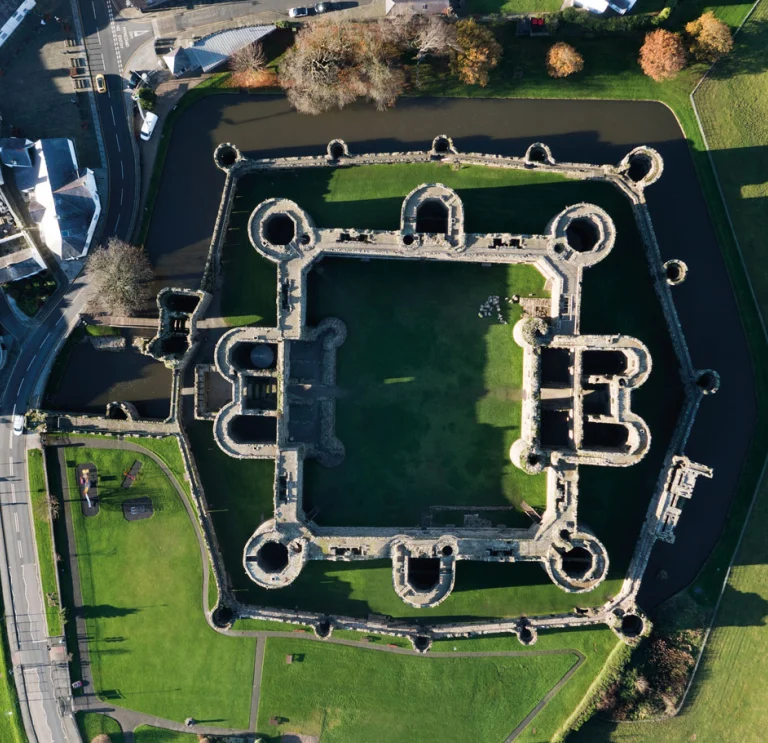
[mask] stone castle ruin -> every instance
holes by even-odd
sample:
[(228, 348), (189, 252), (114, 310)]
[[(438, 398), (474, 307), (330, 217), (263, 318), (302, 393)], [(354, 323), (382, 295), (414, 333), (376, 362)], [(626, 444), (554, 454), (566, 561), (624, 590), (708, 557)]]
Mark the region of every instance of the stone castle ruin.
[[(128, 421), (110, 420), (111, 430), (146, 436), (173, 431), (179, 438), (203, 536), (211, 557), (221, 603), (208, 620), (225, 624), (235, 617), (285, 621), (313, 626), (324, 637), (335, 627), (410, 637), (417, 649), (426, 650), (433, 639), (513, 632), (526, 646), (536, 641), (538, 630), (606, 624), (629, 643), (649, 630), (635, 601), (655, 541), (671, 541), (698, 477), (712, 477), (712, 470), (685, 457), (686, 442), (699, 406), (721, 383), (715, 370), (694, 370), (671, 296), (690, 270), (681, 260), (662, 261), (643, 191), (663, 175), (663, 159), (649, 147), (635, 148), (616, 166), (556, 162), (547, 145), (534, 142), (522, 158), (459, 152), (449, 137), (440, 135), (428, 151), (353, 155), (342, 140), (332, 140), (323, 156), (246, 159), (232, 143), (218, 146), (213, 159), (227, 177), (200, 291), (166, 289), (158, 296), (159, 324), (147, 351), (173, 369), (172, 413), (160, 430), (120, 409)], [(625, 580), (617, 593), (602, 606), (556, 615), (438, 624), (372, 616), (362, 619), (240, 604), (231, 589), (186, 434), (177, 417), (182, 391), (181, 376), (199, 343), (198, 327), (212, 298), (238, 181), (244, 175), (264, 171), (429, 162), (557, 172), (571, 179), (607, 181), (628, 198), (646, 250), (648, 265), (676, 355), (685, 397)], [(643, 458), (651, 444), (651, 430), (632, 408), (633, 394), (650, 375), (653, 359), (641, 340), (621, 335), (582, 335), (580, 321), (583, 274), (612, 251), (617, 233), (610, 215), (597, 206), (579, 202), (553, 215), (542, 235), (466, 233), (462, 198), (441, 183), (427, 183), (416, 188), (403, 200), (399, 229), (392, 231), (318, 228), (299, 204), (278, 197), (257, 204), (247, 226), (252, 247), (277, 266), (277, 326), (238, 328), (223, 333), (212, 356), (194, 367), (194, 417), (212, 421), (217, 445), (231, 457), (275, 460), (274, 517), (259, 526), (244, 546), (243, 567), (252, 581), (267, 589), (280, 589), (296, 579), (308, 560), (352, 561), (390, 559), (394, 592), (408, 605), (423, 608), (438, 606), (454, 589), (458, 561), (538, 562), (556, 586), (573, 594), (594, 590), (606, 577), (610, 560), (604, 545), (579, 519), (579, 466), (629, 467)], [(527, 528), (492, 527), (482, 519), (466, 521), (463, 527), (384, 528), (319, 526), (303, 508), (303, 462), (310, 457), (330, 468), (345, 459), (345, 443), (336, 436), (336, 354), (346, 341), (345, 324), (329, 316), (313, 327), (307, 324), (307, 278), (314, 265), (328, 255), (360, 259), (395, 259), (532, 265), (544, 276), (550, 296), (545, 299), (518, 298), (524, 315), (509, 331), (523, 354), (523, 391), (520, 436), (509, 449), (510, 460), (527, 474), (546, 473), (546, 510)], [(501, 315), (499, 297), (491, 297), (481, 309), (481, 316)], [(71, 420), (72, 431), (95, 424), (83, 417)]]

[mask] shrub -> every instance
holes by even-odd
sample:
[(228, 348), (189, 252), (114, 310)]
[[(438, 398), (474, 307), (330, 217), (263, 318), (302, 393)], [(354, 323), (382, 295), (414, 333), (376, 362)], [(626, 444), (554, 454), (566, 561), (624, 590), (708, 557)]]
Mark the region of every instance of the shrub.
[(548, 53), (547, 60), (547, 71), (550, 76), (556, 78), (563, 78), (582, 70), (584, 66), (584, 62), (583, 58), (573, 47), (566, 43), (562, 42), (558, 42), (551, 47)]
[(662, 29), (658, 29), (647, 34), (640, 52), (639, 63), (644, 73), (656, 81), (661, 81), (675, 77), (686, 65), (686, 51), (681, 35)]
[(142, 87), (138, 93), (138, 100), (143, 110), (148, 111), (154, 110), (157, 98), (155, 91), (148, 87)]
[(703, 61), (714, 62), (733, 49), (733, 41), (730, 29), (727, 24), (720, 20), (711, 12), (707, 12), (697, 19), (687, 24), (685, 28), (686, 33), (691, 37), (690, 52), (699, 60)]
[(456, 48), (452, 54), (451, 65), (452, 71), (464, 84), (486, 86), (488, 82), (490, 70), (497, 66), (502, 55), (502, 48), (495, 38), (491, 30), (478, 24), (474, 19), (459, 21), (456, 25)]
[(660, 11), (654, 18), (653, 21), (654, 25), (660, 25), (668, 20), (671, 14), (671, 9), (668, 5)]

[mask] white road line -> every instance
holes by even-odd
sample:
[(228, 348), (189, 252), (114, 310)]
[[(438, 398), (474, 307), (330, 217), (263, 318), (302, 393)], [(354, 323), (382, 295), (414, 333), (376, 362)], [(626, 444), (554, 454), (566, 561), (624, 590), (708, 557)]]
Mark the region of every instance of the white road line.
[(123, 201), (124, 191), (125, 190), (121, 189), (120, 196), (120, 206), (124, 205), (123, 204)]
[(13, 475), (14, 474), (13, 467), (13, 458), (11, 457), (9, 457), (9, 469), (10, 475)]
[(16, 532), (19, 532), (20, 530), (19, 524), (18, 513), (14, 512), (14, 519)]
[[(65, 320), (65, 316), (63, 314), (59, 319), (56, 324), (57, 325), (64, 320)], [(50, 333), (49, 334), (50, 336)]]
[(111, 114), (113, 119), (113, 123), (116, 127), (116, 120), (114, 110), (115, 109), (111, 108)]
[(94, 18), (96, 18), (96, 14), (95, 3), (92, 2), (92, 6), (93, 10)]
[(118, 219), (116, 221), (114, 231), (115, 229), (115, 233), (117, 232), (117, 228), (120, 221), (121, 215), (122, 214), (118, 215)]
[(101, 41), (100, 36), (98, 29), (97, 30), (96, 32), (99, 43), (99, 45), (101, 45)]
[[(116, 137), (117, 147), (119, 152), (121, 151), (120, 142), (119, 144), (119, 139), (116, 132)], [(122, 162), (121, 164), (121, 169), (122, 167)]]
[(103, 53), (100, 53), (102, 64), (103, 69), (106, 71), (106, 63), (104, 58)]
[(52, 332), (53, 331), (49, 331), (44, 340), (42, 344), (44, 346), (50, 336)]
[(20, 559), (21, 558), (23, 558), (22, 544), (20, 540), (17, 540), (18, 551)]
[(124, 178), (124, 166), (122, 160), (120, 164), (121, 166), (121, 177)]
[(26, 370), (27, 371), (29, 371), (30, 368), (36, 359), (35, 360), (35, 356), (33, 356)]
[(83, 292), (83, 290), (84, 292), (86, 287), (83, 287), (74, 298), (73, 303), (74, 304)]
[(13, 408), (12, 417), (15, 416), (16, 406), (16, 404), (14, 404)]
[(19, 384), (16, 395), (17, 400), (19, 395), (20, 394), (20, 390), (23, 384), (24, 380), (24, 378), (23, 377)]

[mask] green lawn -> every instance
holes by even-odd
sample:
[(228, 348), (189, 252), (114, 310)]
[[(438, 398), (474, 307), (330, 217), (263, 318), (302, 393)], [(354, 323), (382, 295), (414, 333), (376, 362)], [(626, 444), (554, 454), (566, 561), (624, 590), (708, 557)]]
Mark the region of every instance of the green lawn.
[(77, 724), (83, 738), (84, 743), (91, 743), (96, 736), (103, 734), (109, 735), (110, 743), (123, 743), (124, 739), (122, 729), (119, 723), (113, 718), (103, 714), (90, 712), (77, 712), (76, 716)]
[(482, 15), (501, 14), (508, 15), (558, 11), (562, 4), (562, 0), (468, 0), (462, 9), (467, 13)]
[[(416, 526), (429, 516), (429, 506), (519, 506), (522, 500), (543, 512), (546, 505), (546, 476), (530, 476), (512, 464), (508, 456), (511, 445), (520, 435), (522, 388), (522, 350), (512, 338), (511, 327), (523, 315), (519, 304), (505, 310), (509, 325), (478, 316), (478, 308), (491, 295), (545, 296), (543, 276), (532, 266), (505, 267), (402, 261), (374, 261), (367, 263), (342, 259), (327, 261), (309, 276), (309, 322), (314, 325), (324, 317), (339, 317), (347, 324), (347, 340), (337, 353), (337, 384), (342, 393), (336, 404), (336, 433), (347, 449), (343, 464), (329, 470), (310, 460), (305, 465), (305, 510), (319, 509), (315, 519), (319, 524), (347, 526)], [(532, 521), (521, 511), (493, 513), (493, 523), (527, 527)], [(448, 514), (450, 522), (462, 524), (462, 517)]]
[[(7, 641), (5, 622), (3, 621), (0, 631), (0, 740), (4, 743), (27, 743), (27, 737), (24, 730), (19, 707), (17, 694), (11, 671), (12, 666), (9, 655), (8, 640)], [(0, 594), (0, 614), (4, 615), (4, 608)]]
[(51, 637), (60, 636), (63, 632), (60, 610), (60, 601), (56, 577), (56, 567), (50, 522), (41, 515), (49, 510), (45, 503), (48, 493), (45, 481), (42, 458), (42, 451), (36, 448), (28, 451), (28, 466), (29, 484), (39, 568), (41, 577), (48, 632)]
[[(463, 658), (439, 658), (400, 656), (371, 650), (329, 645), (295, 639), (271, 638), (267, 641), (257, 727), (263, 735), (286, 731), (320, 735), (325, 743), (371, 741), (386, 743), (413, 741), (415, 732), (421, 742), (453, 740), (501, 741), (578, 660), (574, 654), (521, 657)], [(286, 720), (276, 727), (268, 724), (272, 716)], [(294, 654), (293, 664), (285, 664), (286, 654)]]
[(135, 743), (197, 743), (199, 740), (197, 734), (171, 731), (146, 725), (142, 725), (134, 730), (133, 737)]
[[(221, 726), (242, 727), (248, 724), (255, 643), (250, 639), (223, 638), (208, 627), (202, 612), (202, 566), (194, 529), (175, 490), (156, 464), (144, 455), (128, 452), (75, 447), (66, 449), (70, 493), (77, 493), (74, 465), (93, 461), (99, 474), (100, 513), (87, 520), (76, 505), (73, 509), (74, 523), (92, 670), (99, 695), (120, 706), (182, 722), (187, 716), (217, 721)], [(122, 514), (121, 502), (127, 497), (151, 496), (156, 511), (150, 519), (127, 523)], [(122, 475), (137, 458), (143, 462), (141, 476), (130, 490), (121, 489)]]
[[(599, 685), (604, 677), (616, 672), (627, 653), (627, 648), (611, 631), (602, 626), (572, 631), (547, 632), (540, 634), (532, 650), (572, 649), (580, 651), (586, 659), (569, 681), (536, 717), (516, 741), (520, 743), (544, 743), (556, 739), (586, 712), (591, 711), (592, 685)], [(491, 637), (483, 639), (438, 641), (432, 644), (431, 652), (458, 652), (519, 651), (522, 647), (515, 637)]]

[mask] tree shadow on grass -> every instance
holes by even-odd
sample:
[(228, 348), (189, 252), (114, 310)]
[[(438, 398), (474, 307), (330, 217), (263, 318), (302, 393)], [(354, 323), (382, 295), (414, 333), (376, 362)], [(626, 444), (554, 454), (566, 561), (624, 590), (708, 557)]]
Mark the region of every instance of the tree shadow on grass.
[(98, 605), (85, 605), (80, 608), (79, 615), (86, 619), (95, 619), (116, 618), (128, 616), (138, 613), (141, 609), (135, 608), (118, 607), (107, 604), (100, 604)]

